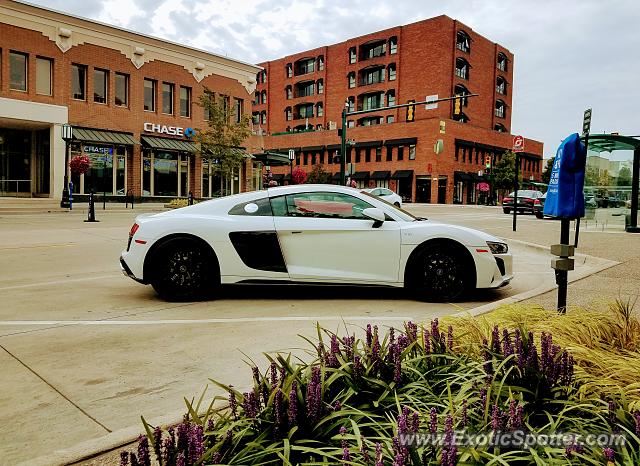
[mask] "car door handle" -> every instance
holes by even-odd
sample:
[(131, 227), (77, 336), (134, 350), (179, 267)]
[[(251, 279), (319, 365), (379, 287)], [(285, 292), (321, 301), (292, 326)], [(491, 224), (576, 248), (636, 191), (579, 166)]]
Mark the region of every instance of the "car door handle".
[(303, 232), (301, 231), (291, 231), (291, 234), (300, 234)]

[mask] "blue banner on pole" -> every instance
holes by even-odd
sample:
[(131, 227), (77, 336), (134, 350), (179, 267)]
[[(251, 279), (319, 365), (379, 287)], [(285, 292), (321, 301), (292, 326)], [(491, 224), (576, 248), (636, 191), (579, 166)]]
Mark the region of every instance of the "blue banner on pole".
[(578, 134), (574, 133), (565, 139), (559, 147), (555, 157), (544, 207), (544, 215), (558, 218), (573, 219), (583, 217), (585, 213), (584, 193), (583, 192), (587, 151)]

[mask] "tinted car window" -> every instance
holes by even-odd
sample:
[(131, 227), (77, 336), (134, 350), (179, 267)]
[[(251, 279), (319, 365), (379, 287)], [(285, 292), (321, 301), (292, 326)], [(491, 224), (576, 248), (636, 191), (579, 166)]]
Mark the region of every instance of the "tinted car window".
[[(273, 216), (271, 205), (268, 198), (260, 199), (251, 201), (238, 204), (230, 209), (228, 213), (230, 215), (257, 216)], [(249, 204), (256, 204), (258, 208), (255, 212), (251, 213), (245, 210), (245, 206)]]
[(366, 202), (353, 196), (341, 193), (321, 192), (315, 192), (311, 193), (302, 193), (285, 196), (286, 202), (287, 215), (295, 217), (329, 218), (352, 219), (368, 219), (362, 214), (362, 210), (373, 207)]

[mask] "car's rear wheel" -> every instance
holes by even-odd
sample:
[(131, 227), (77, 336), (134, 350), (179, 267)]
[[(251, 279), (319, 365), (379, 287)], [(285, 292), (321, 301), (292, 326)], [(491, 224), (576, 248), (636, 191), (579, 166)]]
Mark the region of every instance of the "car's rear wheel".
[(411, 277), (409, 281), (410, 287), (414, 294), (418, 299), (437, 302), (452, 301), (460, 297), (470, 289), (475, 272), (473, 261), (462, 248), (462, 246), (447, 242), (435, 242), (424, 247), (413, 260), (410, 271)]
[(511, 209), (505, 208), (503, 208), (503, 213), (507, 214), (511, 213)]
[(534, 211), (535, 215), (538, 219), (543, 219), (544, 216), (542, 212), (536, 211), (535, 212)]
[(155, 252), (153, 260), (153, 272), (151, 283), (158, 295), (164, 299), (172, 301), (197, 300), (210, 297), (220, 284), (219, 273), (217, 262), (213, 253), (197, 241), (189, 238), (174, 238), (161, 245)]

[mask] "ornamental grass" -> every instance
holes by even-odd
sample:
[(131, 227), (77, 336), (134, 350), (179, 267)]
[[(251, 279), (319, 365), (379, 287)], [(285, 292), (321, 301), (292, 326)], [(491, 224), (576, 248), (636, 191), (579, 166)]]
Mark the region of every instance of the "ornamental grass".
[[(340, 335), (318, 327), (316, 339), (305, 338), (309, 345), (307, 357), (294, 360), (287, 354), (266, 355), (269, 364), (261, 370), (252, 366), (249, 387), (241, 391), (217, 381), (211, 381), (228, 394), (214, 398), (208, 406), (203, 405), (204, 395), (196, 402), (188, 402), (183, 422), (166, 430), (144, 423), (147, 435), (141, 438), (136, 452), (122, 453), (122, 466), (225, 464), (261, 465), (328, 464), (357, 465), (488, 465), (573, 464), (640, 465), (640, 413), (636, 408), (631, 376), (637, 369), (638, 322), (630, 314), (626, 320), (622, 311), (580, 317), (575, 310), (562, 317), (540, 309), (510, 307), (480, 318), (453, 318), (444, 323), (435, 320), (424, 326), (408, 322), (402, 330), (392, 328), (384, 332), (368, 324), (360, 338), (354, 334)], [(460, 431), (495, 435), (518, 432), (532, 433), (621, 434), (628, 440), (625, 445), (607, 446), (576, 442), (562, 445), (498, 446), (483, 444), (461, 445), (453, 440)], [(408, 446), (403, 442), (417, 434), (439, 435), (439, 442)], [(613, 360), (617, 357), (625, 357), (634, 367)], [(608, 381), (596, 380), (603, 375), (608, 364)]]

